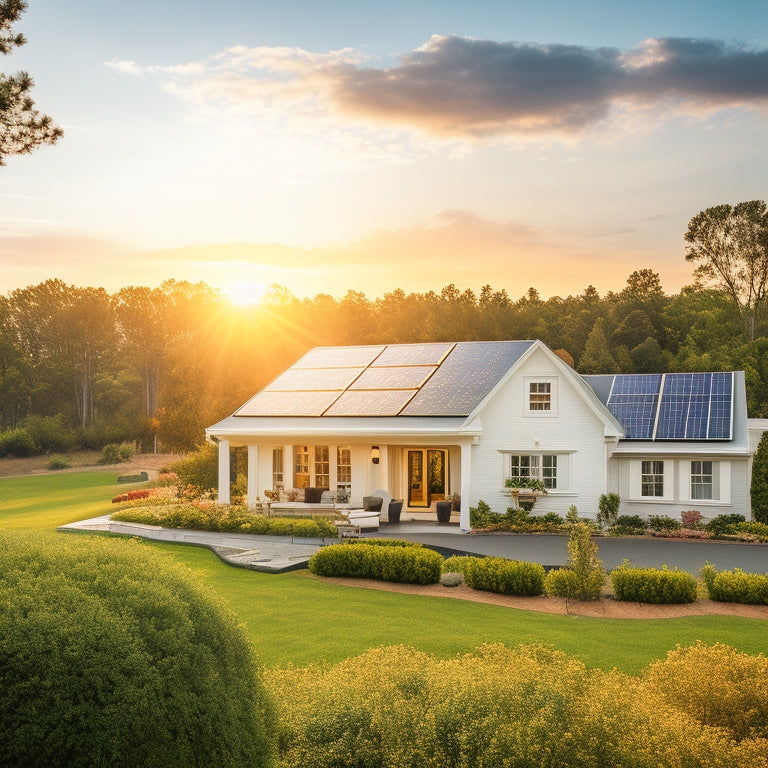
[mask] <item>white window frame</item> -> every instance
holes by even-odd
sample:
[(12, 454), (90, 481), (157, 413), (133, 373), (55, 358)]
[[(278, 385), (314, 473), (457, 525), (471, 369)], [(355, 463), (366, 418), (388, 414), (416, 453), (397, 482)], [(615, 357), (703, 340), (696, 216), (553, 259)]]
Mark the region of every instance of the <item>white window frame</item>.
[[(644, 499), (662, 499), (666, 496), (664, 492), (665, 486), (665, 464), (664, 460), (656, 459), (641, 459), (640, 482), (640, 496)], [(652, 486), (653, 493), (644, 493), (646, 485)], [(661, 493), (656, 493), (657, 487), (655, 487), (660, 484)]]
[[(543, 481), (549, 493), (567, 492), (570, 488), (569, 479), (570, 456), (569, 452), (547, 451), (534, 452), (522, 450), (520, 451), (503, 451), (504, 457), (504, 466), (503, 471), (504, 481), (512, 477), (534, 477)], [(513, 474), (513, 462), (517, 459), (527, 459), (529, 475)], [(549, 467), (545, 466), (548, 462), (547, 458), (552, 460)], [(550, 486), (547, 481), (555, 483)]]
[[(690, 459), (681, 460), (679, 469), (680, 475), (679, 491), (681, 500), (703, 506), (710, 504), (730, 504), (730, 483), (731, 461), (713, 458), (694, 457)], [(712, 499), (694, 499), (692, 479), (694, 462), (711, 462), (712, 466)]]
[[(523, 380), (523, 412), (525, 416), (537, 418), (558, 416), (558, 378), (551, 376), (525, 376)], [(531, 407), (542, 404), (541, 396), (549, 394), (549, 408)], [(544, 387), (548, 387), (549, 392), (536, 391)]]
[[(675, 497), (675, 482), (677, 461), (668, 457), (663, 457), (656, 455), (651, 455), (629, 461), (629, 500), (651, 503), (662, 501), (673, 501)], [(642, 496), (642, 465), (643, 461), (663, 461), (663, 496)]]
[[(692, 501), (699, 501), (704, 500), (711, 501), (716, 498), (715, 490), (714, 475), (715, 462), (709, 459), (695, 459), (690, 462), (690, 496)], [(703, 495), (696, 495), (696, 489)]]

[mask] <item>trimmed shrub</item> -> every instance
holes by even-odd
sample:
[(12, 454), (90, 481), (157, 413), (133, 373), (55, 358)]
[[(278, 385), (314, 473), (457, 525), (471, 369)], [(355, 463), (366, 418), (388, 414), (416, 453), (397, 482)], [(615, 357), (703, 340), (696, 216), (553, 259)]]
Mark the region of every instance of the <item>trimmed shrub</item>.
[(647, 525), (644, 519), (637, 515), (621, 515), (616, 518), (616, 524), (609, 529), (610, 535), (641, 535), (645, 532)]
[(158, 766), (269, 766), (273, 750), (274, 710), (261, 680), (259, 666), (242, 625), (214, 594), (169, 557), (137, 541), (35, 533), (0, 534), (0, 681), (0, 764), (8, 768), (62, 768)]
[(738, 568), (731, 571), (716, 572), (713, 566), (707, 565), (702, 571), (702, 576), (706, 586), (710, 599), (715, 601), (755, 605), (768, 605), (768, 575), (747, 573)]
[(545, 575), (544, 587), (545, 593), (550, 596), (559, 597), (567, 599), (576, 599), (580, 591), (580, 580), (575, 571), (567, 568), (552, 569)]
[(544, 588), (544, 569), (541, 564), (511, 560), (495, 557), (478, 558), (477, 562), (471, 565), (464, 574), (467, 585), (473, 589), (517, 596), (538, 596), (543, 594)]
[(118, 484), (126, 484), (143, 482), (147, 482), (149, 478), (147, 471), (143, 471), (133, 475), (123, 475), (119, 476), (117, 480)]
[(671, 570), (665, 567), (661, 569), (645, 568), (634, 568), (625, 564), (613, 570), (610, 575), (614, 596), (616, 600), (652, 604), (681, 604), (695, 602), (697, 593), (697, 581), (691, 574), (677, 569)]
[(421, 547), (386, 546), (372, 545), (362, 542), (332, 545), (322, 548), (309, 559), (308, 567), (311, 573), (321, 576), (367, 578), (400, 583), (433, 584), (439, 582), (443, 558), (435, 551)]
[(682, 527), (682, 523), (668, 516), (662, 515), (658, 516), (654, 515), (649, 517), (649, 526), (652, 530), (657, 532), (666, 531), (679, 531)]
[(468, 570), (472, 568), (481, 558), (477, 556), (455, 555), (444, 559), (442, 566), (442, 573), (460, 573), (466, 577)]
[(721, 514), (712, 519), (706, 524), (705, 528), (709, 533), (711, 537), (715, 539), (722, 538), (729, 534), (733, 533), (734, 529), (737, 524), (745, 522), (745, 516), (740, 514)]

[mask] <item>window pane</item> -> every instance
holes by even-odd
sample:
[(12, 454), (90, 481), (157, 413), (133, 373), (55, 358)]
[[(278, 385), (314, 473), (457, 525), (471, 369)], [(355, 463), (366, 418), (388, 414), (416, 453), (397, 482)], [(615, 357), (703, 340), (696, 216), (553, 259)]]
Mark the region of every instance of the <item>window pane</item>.
[(664, 493), (663, 489), (664, 461), (647, 461), (642, 461), (641, 470), (641, 495), (649, 497), (663, 497)]
[(550, 410), (551, 398), (551, 383), (547, 382), (531, 382), (529, 385), (529, 410), (534, 411)]

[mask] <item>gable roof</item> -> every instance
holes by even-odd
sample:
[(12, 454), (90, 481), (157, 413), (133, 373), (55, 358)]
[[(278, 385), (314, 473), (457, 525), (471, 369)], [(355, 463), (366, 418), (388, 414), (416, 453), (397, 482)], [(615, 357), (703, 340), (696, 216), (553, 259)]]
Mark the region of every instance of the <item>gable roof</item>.
[(319, 347), (311, 350), (235, 412), (234, 417), (349, 417), (385, 417), (402, 416), (425, 417), (468, 417), (535, 342), (531, 341), (492, 341), (337, 347)]

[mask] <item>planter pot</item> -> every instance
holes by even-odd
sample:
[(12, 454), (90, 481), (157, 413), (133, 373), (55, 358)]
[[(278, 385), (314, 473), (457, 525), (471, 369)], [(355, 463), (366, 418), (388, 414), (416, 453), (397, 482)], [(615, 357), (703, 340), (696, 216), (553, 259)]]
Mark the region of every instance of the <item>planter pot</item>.
[(448, 501), (438, 501), (436, 504), (437, 519), (439, 523), (449, 523), (450, 521), (452, 506), (452, 502)]
[(536, 496), (533, 494), (518, 493), (517, 498), (517, 502), (520, 509), (528, 511), (532, 510), (536, 500)]
[(396, 524), (400, 522), (400, 519), (403, 505), (404, 501), (400, 500), (401, 501), (391, 500), (388, 506), (388, 522)]

